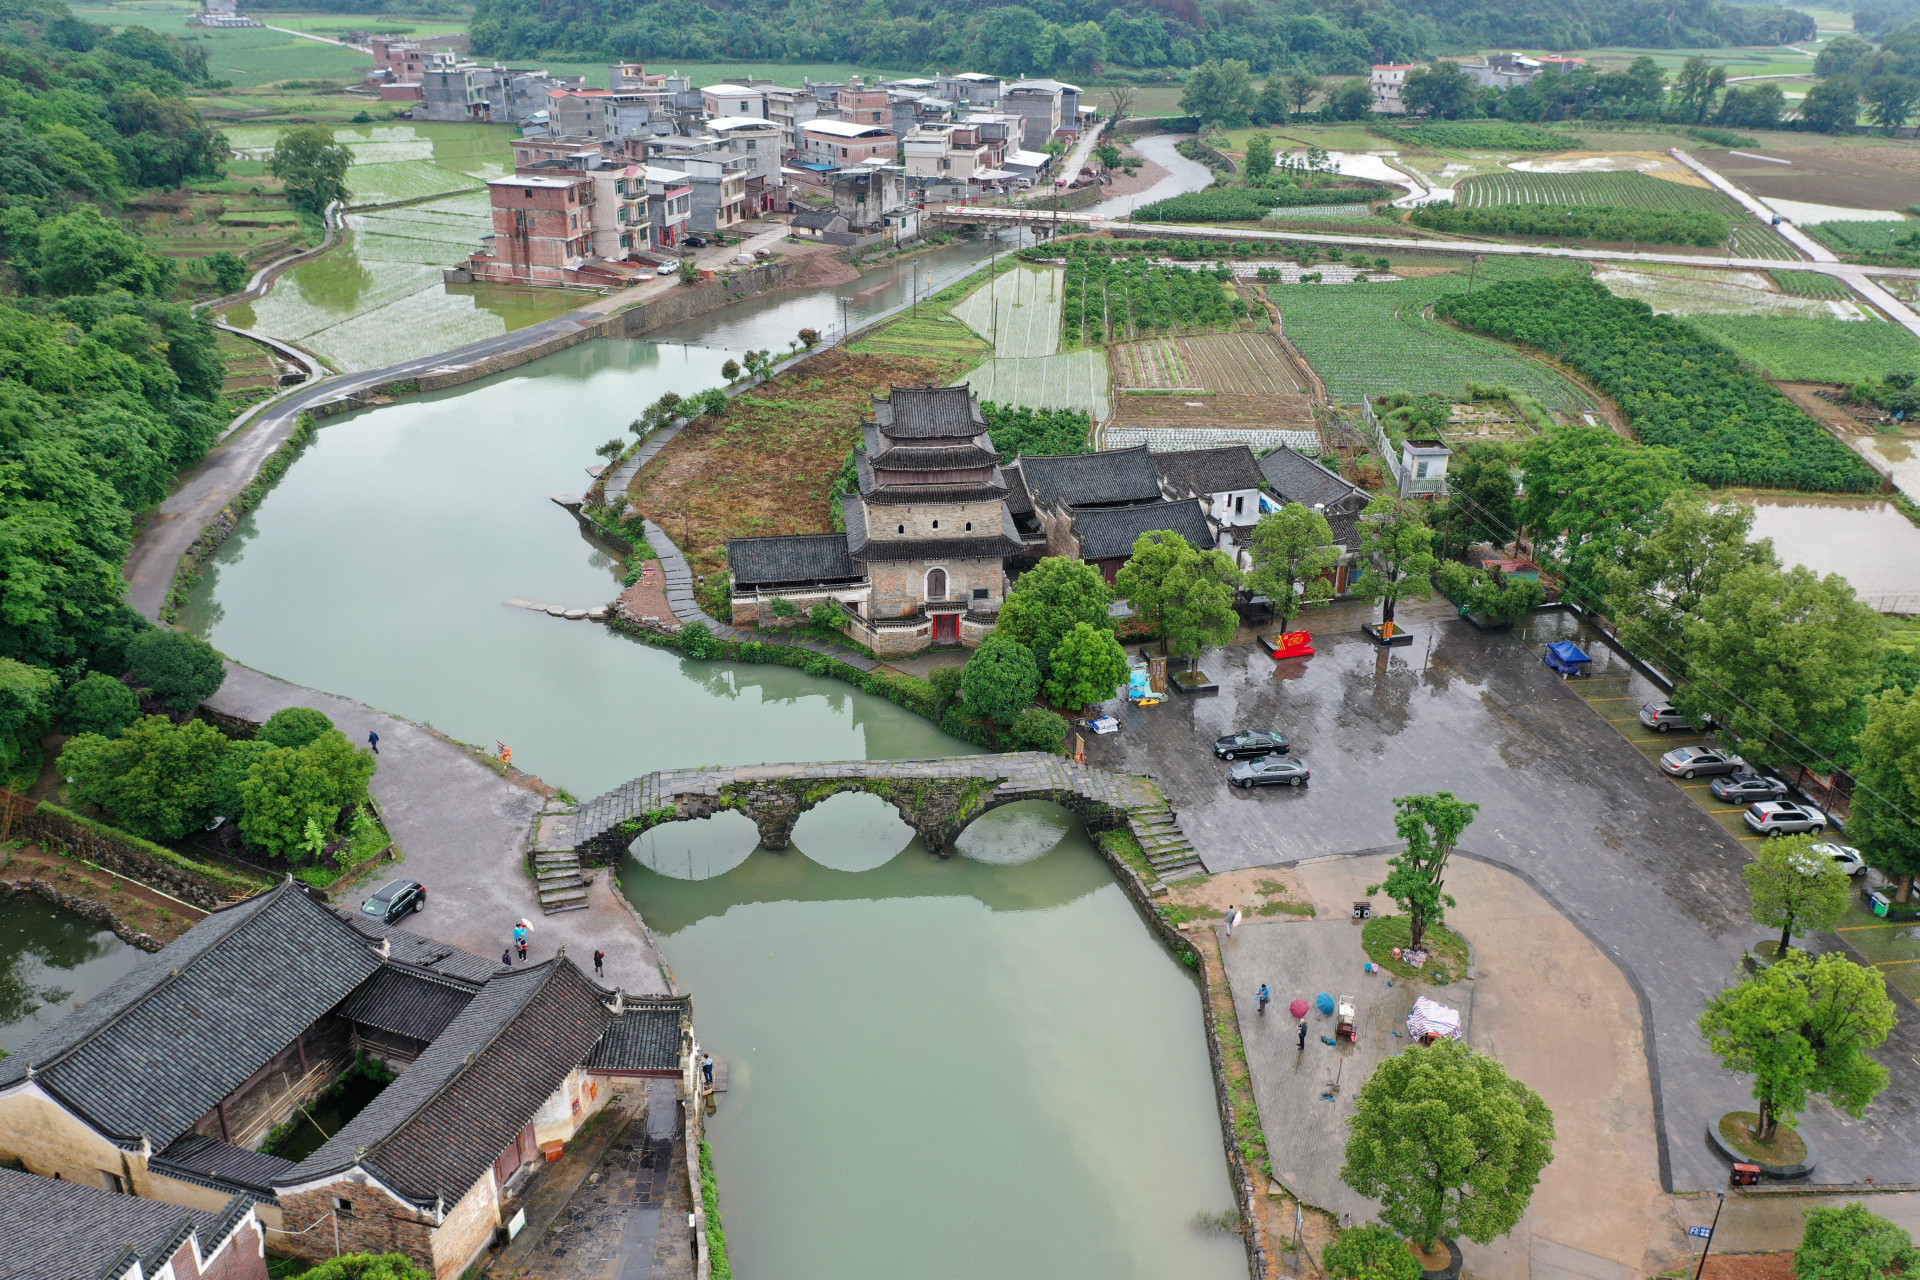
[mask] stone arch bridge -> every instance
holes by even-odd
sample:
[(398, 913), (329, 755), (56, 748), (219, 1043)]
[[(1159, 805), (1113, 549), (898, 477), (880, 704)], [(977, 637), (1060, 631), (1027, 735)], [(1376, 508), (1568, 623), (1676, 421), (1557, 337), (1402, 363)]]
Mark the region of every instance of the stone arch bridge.
[(650, 773), (585, 803), (572, 818), (571, 829), (546, 846), (563, 843), (588, 863), (617, 863), (637, 836), (662, 823), (708, 817), (723, 810), (739, 811), (753, 820), (767, 849), (786, 850), (799, 815), (843, 791), (878, 795), (889, 801), (935, 854), (947, 857), (958, 834), (983, 812), (1024, 800), (1049, 800), (1075, 813), (1090, 832), (1132, 827), (1158, 868), (1163, 861), (1199, 862), (1182, 837), (1164, 798), (1150, 778), (1109, 772), (1046, 753), (1024, 752), (944, 758), (701, 768)]

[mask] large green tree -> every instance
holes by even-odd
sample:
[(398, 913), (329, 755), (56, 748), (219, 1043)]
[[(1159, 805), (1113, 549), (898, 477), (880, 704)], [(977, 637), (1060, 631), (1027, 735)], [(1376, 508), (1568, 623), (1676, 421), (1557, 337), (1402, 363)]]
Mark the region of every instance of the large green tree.
[(1381, 1200), (1380, 1221), (1429, 1248), (1438, 1238), (1460, 1236), (1485, 1244), (1511, 1230), (1524, 1214), (1541, 1172), (1553, 1157), (1554, 1125), (1550, 1109), (1529, 1087), (1511, 1078), (1498, 1062), (1457, 1040), (1445, 1039), (1384, 1058), (1360, 1091), (1340, 1176), (1355, 1192)]
[(1046, 556), (1016, 579), (1001, 609), (994, 632), (1027, 644), (1045, 672), (1053, 651), (1063, 637), (1080, 624), (1111, 631), (1114, 625), (1110, 612), (1114, 591), (1097, 568), (1077, 559)]
[(121, 289), (136, 295), (163, 295), (173, 284), (178, 272), (171, 260), (153, 254), (119, 224), (108, 220), (93, 206), (83, 206), (73, 212), (40, 223), (30, 279), (38, 292), (59, 297)]
[(1814, 128), (1827, 133), (1847, 132), (1853, 128), (1861, 111), (1861, 82), (1851, 75), (1838, 75), (1819, 81), (1809, 90), (1801, 105), (1801, 118)]
[(1505, 547), (1516, 539), (1520, 526), (1513, 469), (1507, 450), (1493, 444), (1471, 445), (1456, 451), (1448, 466), (1447, 479), (1449, 494), (1434, 519), (1441, 541), (1436, 552), (1445, 558), (1476, 542), (1485, 542), (1497, 547)]
[(1477, 814), (1479, 803), (1461, 801), (1448, 790), (1428, 795), (1415, 795), (1395, 798), (1395, 831), (1406, 844), (1400, 854), (1388, 859), (1389, 873), (1382, 883), (1368, 886), (1368, 894), (1385, 890), (1409, 919), (1410, 945), (1421, 946), (1427, 928), (1442, 923), (1446, 907), (1457, 905), (1455, 899), (1443, 891), (1446, 865), (1461, 836)]
[(318, 215), (334, 202), (346, 200), (348, 193), (345, 176), (352, 162), (351, 149), (335, 142), (332, 129), (321, 125), (303, 125), (288, 129), (280, 135), (269, 163), (269, 170), (284, 183), (287, 202), (294, 207)]
[(261, 726), (256, 736), (258, 740), (280, 747), (304, 747), (335, 727), (330, 718), (316, 709), (308, 707), (287, 707), (274, 712)]
[(1407, 110), (1416, 115), (1444, 119), (1456, 119), (1471, 113), (1476, 95), (1475, 82), (1456, 61), (1437, 60), (1430, 65), (1412, 68), (1406, 75), (1401, 96)]
[(963, 669), (961, 690), (968, 709), (1001, 725), (1011, 725), (1021, 712), (1033, 704), (1040, 688), (1040, 673), (1031, 650), (1025, 644), (995, 631), (975, 650)]
[(1215, 549), (1193, 552), (1174, 569), (1163, 585), (1163, 646), (1170, 657), (1188, 657), (1190, 670), (1196, 665), (1201, 649), (1231, 643), (1240, 622), (1234, 603), (1241, 575), (1231, 556)]
[(1183, 537), (1170, 531), (1148, 531), (1137, 538), (1127, 561), (1116, 574), (1115, 589), (1153, 634), (1164, 637), (1168, 611), (1174, 605), (1175, 574), (1196, 553)]
[(1353, 590), (1357, 596), (1382, 604), (1382, 627), (1392, 629), (1396, 603), (1403, 599), (1425, 599), (1432, 593), (1432, 572), (1437, 561), (1431, 551), (1433, 535), (1415, 504), (1408, 500), (1382, 496), (1369, 504), (1361, 514), (1359, 559), (1365, 573)]
[(1906, 123), (1920, 103), (1920, 79), (1911, 75), (1883, 74), (1869, 77), (1861, 88), (1868, 118), (1872, 123), (1882, 126), (1889, 136)]
[(1792, 1263), (1795, 1280), (1909, 1280), (1920, 1275), (1920, 1255), (1908, 1231), (1870, 1211), (1860, 1202), (1810, 1208), (1806, 1213), (1802, 1241), (1793, 1254)]
[(127, 646), (127, 669), (134, 682), (145, 689), (164, 706), (182, 714), (190, 712), (219, 689), (225, 678), (224, 664), (217, 650), (199, 638), (171, 630), (152, 630), (136, 636)]
[(1898, 1018), (1881, 973), (1835, 953), (1818, 956), (1791, 950), (1763, 971), (1719, 995), (1699, 1020), (1710, 1049), (1727, 1069), (1753, 1075), (1753, 1095), (1760, 1106), (1756, 1140), (1771, 1142), (1780, 1123), (1792, 1124), (1812, 1094), (1821, 1094), (1838, 1108), (1857, 1118), (1886, 1086), (1889, 1072), (1868, 1053), (1885, 1041)]
[(1775, 565), (1771, 540), (1748, 541), (1756, 509), (1749, 502), (1711, 502), (1697, 490), (1683, 489), (1670, 494), (1648, 526), (1631, 532), (1616, 558), (1601, 564), (1605, 606), (1627, 647), (1672, 672), (1680, 668), (1684, 626), (1707, 596), (1718, 589), (1728, 573), (1742, 567)]
[(59, 680), (54, 672), (0, 657), (0, 778), (12, 771), (33, 749), (34, 744), (47, 727), (59, 688)]
[(1046, 700), (1056, 706), (1073, 710), (1107, 701), (1127, 679), (1129, 664), (1125, 653), (1111, 630), (1083, 622), (1077, 623), (1055, 648), (1042, 687)]
[(1855, 743), (1860, 761), (1854, 772), (1856, 784), (1847, 836), (1859, 846), (1869, 864), (1898, 880), (1897, 900), (1904, 904), (1910, 900), (1915, 876), (1920, 874), (1920, 690), (1893, 689), (1865, 698), (1865, 726)]
[(1801, 565), (1782, 572), (1767, 564), (1753, 564), (1727, 572), (1682, 626), (1683, 682), (1672, 700), (1696, 724), (1710, 717), (1729, 728), (1747, 758), (1766, 764), (1853, 762), (1853, 741), (1864, 719), (1862, 694), (1876, 674), (1883, 641), (1879, 617), (1855, 598), (1852, 587), (1836, 574), (1822, 579)]
[(1258, 103), (1247, 62), (1229, 58), (1222, 61), (1209, 60), (1194, 69), (1185, 82), (1180, 100), (1180, 108), (1183, 113), (1197, 117), (1203, 125), (1219, 123), (1242, 128), (1249, 120)]
[(1725, 67), (1712, 65), (1704, 57), (1694, 56), (1687, 58), (1671, 88), (1673, 99), (1682, 116), (1696, 124), (1704, 121), (1713, 109), (1715, 96), (1727, 83)]
[(1325, 515), (1296, 502), (1261, 516), (1253, 532), (1248, 554), (1253, 564), (1247, 580), (1248, 590), (1269, 600), (1281, 629), (1285, 630), (1304, 605), (1325, 602), (1333, 598), (1333, 585), (1326, 575), (1339, 563), (1340, 553)]
[(1813, 849), (1813, 839), (1805, 834), (1767, 841), (1756, 853), (1756, 860), (1742, 868), (1752, 899), (1752, 913), (1757, 924), (1782, 930), (1776, 954), (1785, 954), (1795, 933), (1803, 936), (1831, 929), (1845, 913), (1850, 901), (1850, 877), (1829, 857)]
[(238, 788), (242, 802), (241, 831), (248, 843), (293, 861), (305, 861), (318, 854), (312, 843), (317, 832), (323, 839), (332, 835), (348, 807), (366, 800), (368, 784), (377, 766), (371, 753), (358, 748), (337, 730), (328, 730), (299, 748), (276, 747), (252, 764)]
[(1600, 565), (1617, 559), (1625, 545), (1655, 525), (1667, 497), (1687, 485), (1677, 451), (1661, 447), (1628, 448), (1606, 428), (1567, 427), (1552, 431), (1530, 444), (1523, 455), (1524, 497), (1519, 508), (1522, 520), (1533, 532), (1536, 549), (1568, 572), (1568, 591), (1579, 604), (1599, 605)]
[(106, 809), (117, 825), (149, 839), (179, 840), (205, 824), (213, 815), (215, 776), (229, 741), (214, 727), (196, 719), (177, 725), (163, 716), (149, 716), (136, 721), (116, 739), (82, 733), (69, 741), (59, 760), (60, 773), (72, 779), (69, 789), (73, 796)]
[(99, 672), (92, 672), (68, 688), (60, 701), (62, 726), (72, 734), (92, 733), (110, 737), (118, 735), (139, 716), (139, 698), (123, 681)]
[(300, 1274), (297, 1280), (433, 1280), (430, 1272), (417, 1266), (407, 1255), (395, 1252), (381, 1255), (363, 1254), (347, 1254), (329, 1260)]
[(1271, 173), (1274, 165), (1275, 149), (1271, 136), (1263, 132), (1252, 135), (1245, 144), (1243, 172), (1249, 183), (1257, 183)]

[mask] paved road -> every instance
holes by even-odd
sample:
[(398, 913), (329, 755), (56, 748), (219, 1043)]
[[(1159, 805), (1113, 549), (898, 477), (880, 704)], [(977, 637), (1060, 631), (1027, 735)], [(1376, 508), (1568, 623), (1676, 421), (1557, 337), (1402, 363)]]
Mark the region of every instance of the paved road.
[[(1716, 171), (1698, 161), (1682, 150), (1672, 149), (1670, 154), (1697, 174), (1717, 190), (1732, 198), (1762, 223), (1774, 224), (1777, 215), (1775, 211)], [(1774, 229), (1815, 262), (1836, 263), (1840, 260), (1835, 253), (1789, 222), (1781, 219)]]
[[(1462, 849), (1525, 874), (1627, 973), (1642, 1000), (1661, 1119), (1663, 1180), (1672, 1189), (1702, 1189), (1725, 1183), (1726, 1168), (1704, 1137), (1709, 1120), (1748, 1101), (1748, 1085), (1709, 1058), (1695, 1022), (1709, 1000), (1734, 980), (1737, 957), (1763, 934), (1751, 923), (1742, 870), (1748, 859), (1743, 847), (1544, 667), (1513, 633), (1480, 633), (1439, 605), (1402, 610), (1416, 636), (1414, 645), (1383, 654), (1356, 632), (1365, 611), (1341, 605), (1309, 617), (1320, 656), (1276, 664), (1248, 644), (1209, 654), (1205, 668), (1222, 683), (1219, 695), (1122, 711), (1123, 732), (1088, 742), (1088, 763), (1156, 775), (1209, 870), (1278, 864), (1393, 845), (1392, 797), (1447, 788), (1483, 806)], [(1824, 1151), (1817, 1181), (1920, 1182), (1920, 1155), (1901, 1122), (1920, 1104), (1920, 1017), (1903, 1001), (1903, 1023), (1882, 1055), (1894, 1082), (1861, 1122), (1816, 1104), (1802, 1126)], [(1231, 791), (1206, 744), (1222, 733), (1248, 725), (1282, 729), (1314, 769), (1309, 787)]]

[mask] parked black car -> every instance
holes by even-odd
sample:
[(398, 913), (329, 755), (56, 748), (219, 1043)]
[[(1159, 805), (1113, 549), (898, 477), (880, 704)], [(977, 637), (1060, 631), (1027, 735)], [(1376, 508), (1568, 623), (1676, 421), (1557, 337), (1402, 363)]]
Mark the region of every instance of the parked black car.
[(1712, 795), (1723, 801), (1742, 803), (1783, 800), (1788, 792), (1787, 784), (1778, 779), (1766, 777), (1750, 771), (1743, 770), (1716, 778), (1708, 787)]
[(361, 911), (391, 924), (424, 907), (426, 894), (423, 886), (417, 882), (400, 878), (385, 885), (363, 903)]
[(1215, 755), (1222, 759), (1237, 759), (1254, 758), (1269, 755), (1285, 755), (1290, 749), (1288, 738), (1274, 731), (1242, 730), (1230, 735), (1218, 738), (1213, 747)]
[(1304, 759), (1291, 755), (1269, 755), (1253, 760), (1236, 762), (1229, 772), (1229, 784), (1242, 788), (1249, 788), (1259, 785), (1279, 785), (1300, 786), (1310, 779), (1310, 771)]

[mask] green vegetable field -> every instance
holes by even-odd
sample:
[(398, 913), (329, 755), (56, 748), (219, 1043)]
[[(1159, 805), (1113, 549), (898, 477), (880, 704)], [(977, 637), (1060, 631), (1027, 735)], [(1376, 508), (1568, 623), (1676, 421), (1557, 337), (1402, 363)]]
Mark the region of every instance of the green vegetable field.
[(1892, 254), (1900, 251), (1894, 242), (1920, 233), (1920, 220), (1897, 221), (1841, 221), (1808, 225), (1804, 229), (1822, 243), (1840, 253), (1857, 254)]
[(1415, 225), (1441, 231), (1492, 236), (1518, 235), (1711, 247), (1725, 242), (1730, 228), (1720, 213), (1701, 210), (1647, 209), (1600, 205), (1517, 204), (1469, 207), (1437, 203), (1417, 208), (1410, 218)]
[(1768, 376), (1782, 380), (1852, 384), (1865, 381), (1877, 382), (1892, 370), (1920, 374), (1920, 339), (1898, 325), (1883, 321), (1846, 321), (1814, 318), (1718, 315), (1691, 316), (1690, 322), (1733, 350), (1741, 359)]
[(1735, 201), (1710, 188), (1687, 185), (1635, 173), (1610, 172), (1565, 174), (1506, 171), (1469, 177), (1455, 186), (1454, 205), (1464, 209), (1520, 204), (1530, 205), (1607, 206), (1625, 209), (1689, 211), (1719, 214), (1731, 229), (1736, 255), (1786, 261), (1800, 261), (1800, 255), (1771, 228), (1753, 219)]
[(1778, 270), (1767, 273), (1781, 292), (1802, 297), (1848, 299), (1853, 297), (1852, 291), (1844, 281), (1821, 272)]
[(1652, 313), (1638, 301), (1618, 298), (1594, 280), (1572, 276), (1500, 283), (1468, 296), (1453, 294), (1437, 301), (1434, 312), (1480, 332), (1543, 349), (1566, 363), (1614, 398), (1643, 442), (1678, 449), (1690, 476), (1703, 483), (1828, 491), (1866, 491), (1878, 486), (1878, 476), (1853, 452), (1767, 383), (1744, 367), (1736, 354), (1691, 322)]
[(1571, 135), (1554, 133), (1525, 124), (1496, 121), (1482, 122), (1434, 122), (1407, 128), (1392, 127), (1374, 130), (1380, 135), (1405, 144), (1440, 149), (1471, 149), (1517, 151), (1555, 151), (1584, 149), (1584, 141)]
[(1386, 195), (1391, 190), (1383, 186), (1377, 189), (1342, 187), (1313, 188), (1286, 186), (1269, 188), (1219, 187), (1164, 199), (1141, 207), (1132, 213), (1132, 219), (1139, 223), (1180, 222), (1258, 221), (1275, 208), (1307, 208), (1324, 205), (1337, 206), (1350, 205), (1373, 194)]
[(1069, 257), (1060, 314), (1063, 335), (1071, 342), (1090, 343), (1141, 336), (1159, 331), (1196, 332), (1229, 326), (1247, 314), (1246, 305), (1231, 288), (1232, 270), (1226, 267), (1173, 267), (1154, 265), (1143, 259), (1076, 251)]

